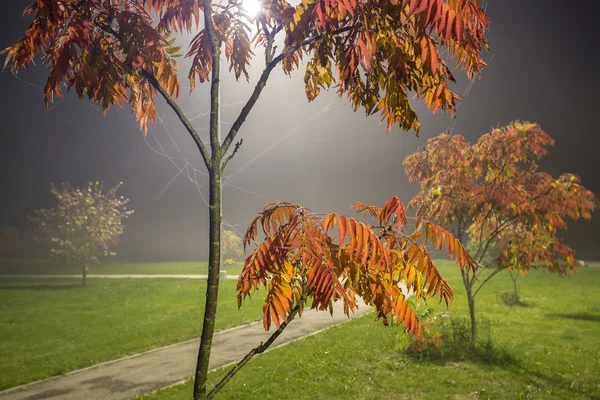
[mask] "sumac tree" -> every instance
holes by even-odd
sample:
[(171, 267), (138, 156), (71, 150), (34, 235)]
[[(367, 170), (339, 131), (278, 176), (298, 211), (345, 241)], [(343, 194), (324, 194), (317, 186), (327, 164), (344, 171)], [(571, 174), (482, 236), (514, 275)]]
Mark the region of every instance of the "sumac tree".
[[(539, 170), (539, 160), (548, 154), (547, 147), (554, 144), (553, 139), (537, 124), (517, 121), (502, 128), (497, 128), (482, 136), (471, 146), (463, 136), (444, 134), (429, 140), (425, 148), (407, 157), (404, 162), (409, 180), (419, 182), (420, 191), (408, 205), (418, 207), (417, 216), (429, 218), (450, 230), (459, 240), (468, 235), (473, 247), (472, 256), (480, 262), (486, 259), (493, 247), (495, 256), (493, 260), (497, 267), (484, 279), (480, 281), (465, 270), (462, 274), (470, 312), (472, 342), (476, 342), (475, 296), (486, 282), (502, 270), (519, 271), (524, 274), (531, 268), (544, 267), (553, 272), (564, 275), (577, 269), (574, 250), (565, 245), (556, 234), (567, 227), (565, 218), (590, 220), (592, 211), (598, 206), (598, 199), (582, 185), (578, 177), (571, 174), (563, 174), (557, 178)], [(474, 268), (476, 273), (485, 265)]]
[(51, 208), (35, 210), (34, 214), (28, 218), (35, 223), (39, 235), (38, 239), (49, 244), (51, 257), (55, 261), (82, 266), (82, 284), (86, 285), (86, 275), (90, 264), (98, 262), (99, 257), (116, 255), (111, 249), (116, 244), (124, 229), (123, 221), (135, 211), (125, 208), (129, 200), (116, 194), (121, 183), (103, 192), (103, 185), (97, 182), (89, 182), (86, 188), (73, 188), (67, 182), (58, 187), (51, 185), (51, 193), (57, 198), (58, 204)]
[[(254, 356), (265, 351), (297, 315), (301, 315), (304, 307), (310, 303), (310, 308), (333, 313), (333, 301), (343, 301), (344, 313), (349, 316), (358, 308), (357, 298), (376, 309), (377, 316), (384, 324), (395, 323), (411, 334), (420, 335), (422, 328), (415, 309), (407, 299), (409, 293), (415, 296), (415, 301), (436, 296), (447, 305), (453, 298), (453, 290), (435, 267), (425, 246), (430, 245), (439, 250), (445, 249), (465, 273), (470, 274), (477, 264), (459, 241), (450, 232), (431, 222), (418, 219), (413, 230), (408, 227), (405, 207), (398, 197), (391, 197), (381, 208), (355, 201), (354, 208), (374, 220), (374, 226), (333, 212), (320, 217), (304, 207), (284, 202), (269, 203), (250, 224), (244, 238), (244, 246), (256, 243), (256, 247), (246, 259), (237, 283), (239, 307), (245, 298), (262, 286), (267, 292), (263, 308), (263, 323), (266, 331), (273, 324), (278, 328), (268, 340), (250, 351), (209, 393), (210, 398), (241, 368)], [(257, 242), (260, 227), (265, 238), (262, 242)]]
[[(453, 113), (458, 96), (447, 86), (454, 78), (445, 60), (456, 62), (453, 68), (460, 66), (471, 80), (486, 65), (481, 56), (482, 48), (487, 48), (485, 36), (489, 20), (477, 0), (392, 0), (362, 1), (304, 0), (296, 6), (284, 0), (261, 1), (257, 16), (248, 15), (241, 0), (229, 0), (213, 3), (209, 0), (37, 0), (24, 11), (33, 15), (33, 22), (22, 37), (5, 51), (5, 65), (16, 71), (24, 69), (41, 53), (44, 65), (51, 71), (43, 93), (47, 102), (63, 94), (64, 87), (73, 88), (79, 97), (86, 96), (106, 112), (114, 105), (130, 104), (143, 132), (156, 120), (155, 96), (160, 95), (174, 111), (198, 148), (209, 174), (209, 268), (205, 311), (194, 386), (194, 398), (204, 398), (218, 296), (221, 234), (221, 178), (228, 163), (242, 144), (238, 135), (243, 124), (259, 98), (272, 71), (279, 66), (289, 75), (295, 70), (303, 70), (307, 98), (312, 101), (323, 88), (334, 86), (338, 94), (348, 98), (355, 110), (362, 107), (367, 114), (379, 113), (390, 131), (395, 122), (403, 128), (418, 131), (420, 123), (408, 99), (410, 91), (435, 112), (440, 109)], [(210, 83), (210, 102), (209, 143), (205, 144), (175, 101), (180, 91), (176, 59), (179, 49), (172, 37), (175, 33), (193, 34), (186, 55), (192, 60), (188, 76), (192, 91), (198, 82)], [(219, 89), (222, 58), (236, 77), (249, 79), (248, 69), (254, 55), (253, 47), (261, 50), (264, 68), (248, 100), (224, 137), (219, 136)], [(444, 60), (439, 52), (442, 47), (449, 52)]]

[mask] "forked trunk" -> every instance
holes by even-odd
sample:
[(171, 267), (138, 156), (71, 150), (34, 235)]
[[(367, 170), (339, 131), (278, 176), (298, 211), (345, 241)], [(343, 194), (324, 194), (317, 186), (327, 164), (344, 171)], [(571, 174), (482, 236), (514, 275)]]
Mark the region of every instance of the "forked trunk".
[(513, 289), (515, 298), (519, 297), (518, 296), (518, 289), (517, 282), (518, 274), (516, 271), (514, 275), (513, 275), (512, 271), (509, 270), (509, 273), (511, 278), (513, 282)]
[(469, 279), (468, 274), (463, 270), (461, 270), (463, 281), (466, 291), (469, 309), (469, 313), (471, 330), (471, 345), (475, 346), (477, 338), (477, 328), (475, 314), (475, 297), (473, 291), (473, 279)]
[(194, 400), (206, 399), (207, 393), (207, 389), (206, 385), (212, 342), (214, 331), (218, 297), (220, 263), (221, 209), (221, 204), (220, 200), (221, 194), (221, 178), (219, 168), (209, 168), (209, 207), (210, 211), (209, 228), (209, 259), (206, 298), (202, 332), (195, 375), (193, 396)]
[(471, 330), (471, 345), (474, 346), (476, 345), (477, 335), (477, 328), (475, 314), (475, 299), (470, 289), (467, 292), (468, 299), (469, 311)]

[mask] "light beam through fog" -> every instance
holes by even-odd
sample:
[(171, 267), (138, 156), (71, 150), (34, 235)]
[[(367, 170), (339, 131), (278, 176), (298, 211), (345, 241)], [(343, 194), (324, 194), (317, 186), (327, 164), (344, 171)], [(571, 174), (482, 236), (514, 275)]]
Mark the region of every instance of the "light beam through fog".
[[(489, 39), (493, 53), (479, 81), (469, 83), (461, 72), (454, 73), (465, 104), (459, 103), (456, 120), (440, 114), (433, 116), (422, 105), (415, 106), (422, 123), (421, 137), (395, 130), (386, 136), (377, 116), (366, 118), (363, 112), (355, 112), (332, 92), (323, 92), (313, 104), (306, 101), (301, 72), (287, 76), (275, 69), (262, 97), (240, 133), (245, 143), (225, 172), (224, 211), (232, 225), (246, 225), (268, 200), (286, 200), (304, 204), (318, 211), (346, 211), (354, 199), (379, 204), (393, 194), (407, 201), (416, 193), (416, 186), (406, 181), (401, 162), (409, 154), (426, 144), (427, 139), (447, 130), (466, 136), (472, 142), (492, 127), (519, 119), (537, 122), (557, 141), (543, 167), (554, 175), (567, 171), (580, 175), (584, 185), (599, 194), (596, 122), (588, 107), (598, 90), (599, 54), (584, 51), (596, 45), (584, 29), (593, 23), (593, 12), (583, 13), (548, 5), (542, 18), (534, 4), (512, 1), (485, 3), (492, 22)], [(128, 222), (118, 252), (124, 258), (199, 260), (206, 255), (204, 247), (207, 220), (200, 194), (206, 195), (205, 173), (191, 140), (179, 129), (178, 122), (161, 101), (157, 105), (163, 121), (153, 130), (168, 158), (151, 135), (144, 138), (128, 109), (111, 111), (105, 116), (69, 92), (46, 113), (39, 87), (45, 83), (46, 73), (40, 65), (18, 75), (0, 74), (0, 119), (3, 129), (0, 163), (3, 171), (20, 171), (2, 175), (2, 187), (6, 193), (0, 213), (0, 224), (21, 230), (18, 255), (42, 255), (34, 249), (26, 214), (37, 208), (49, 206), (48, 183), (67, 181), (79, 186), (89, 180), (104, 180), (109, 185), (123, 180), (123, 190), (137, 211)], [(222, 126), (234, 119), (261, 71), (262, 58), (255, 56), (249, 84), (235, 82), (223, 71)], [(583, 257), (600, 259), (600, 251), (593, 239), (600, 226), (600, 218), (593, 218), (591, 222), (571, 224), (563, 236)], [(206, 137), (207, 85), (201, 85), (190, 99), (184, 87), (179, 100), (195, 127)], [(29, 24), (27, 18), (16, 18), (9, 24), (1, 24), (0, 48), (8, 47)], [(2, 16), (21, 16), (19, 2), (9, 2)], [(184, 161), (169, 136), (169, 132), (182, 153)], [(182, 71), (188, 66), (182, 58)]]

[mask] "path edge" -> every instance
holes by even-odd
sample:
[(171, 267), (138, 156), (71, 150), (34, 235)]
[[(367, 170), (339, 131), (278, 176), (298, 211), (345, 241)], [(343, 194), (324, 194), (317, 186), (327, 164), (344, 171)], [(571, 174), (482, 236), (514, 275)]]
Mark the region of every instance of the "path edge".
[[(6, 389), (0, 391), (0, 395), (3, 395), (34, 385), (52, 381), (58, 379), (71, 375), (107, 365), (138, 357), (144, 355), (163, 350), (179, 345), (186, 344), (200, 339), (198, 337), (180, 342), (134, 354), (116, 359), (106, 361), (86, 367), (67, 372), (63, 374), (54, 376), (40, 380), (35, 381), (24, 384)], [(236, 330), (257, 324), (262, 322), (262, 320), (257, 320), (252, 322), (215, 332), (216, 335)]]

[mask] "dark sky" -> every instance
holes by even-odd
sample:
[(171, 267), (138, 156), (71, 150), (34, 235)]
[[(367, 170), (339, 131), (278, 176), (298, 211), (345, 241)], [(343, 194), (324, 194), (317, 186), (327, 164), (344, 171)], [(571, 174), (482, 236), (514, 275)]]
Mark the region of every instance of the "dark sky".
[[(454, 125), (454, 131), (474, 141), (493, 126), (517, 120), (536, 122), (557, 141), (543, 165), (554, 176), (566, 171), (580, 175), (585, 186), (600, 195), (598, 121), (596, 102), (600, 88), (600, 60), (594, 31), (600, 24), (600, 17), (590, 0), (568, 8), (563, 1), (490, 0), (487, 8), (492, 24), (488, 39), (495, 56), (485, 55), (490, 64), (466, 94), (467, 78), (457, 73), (456, 92), (464, 98), (455, 120), (440, 114), (434, 116), (422, 106), (416, 106), (422, 127), (420, 136), (394, 128), (387, 136), (378, 116), (367, 118), (331, 93), (323, 93), (315, 102), (307, 103), (300, 72), (287, 77), (279, 70), (274, 73), (256, 107), (241, 132), (245, 144), (225, 171), (231, 185), (224, 187), (224, 215), (227, 222), (242, 232), (252, 217), (270, 200), (286, 200), (305, 205), (317, 212), (349, 212), (353, 200), (381, 204), (393, 194), (408, 202), (417, 191), (416, 185), (408, 183), (402, 165), (403, 159), (431, 138)], [(46, 75), (42, 67), (33, 67), (15, 77), (8, 69), (0, 74), (0, 157), (2, 202), (0, 225), (22, 229), (20, 255), (33, 254), (28, 237), (32, 236), (25, 215), (38, 208), (52, 205), (48, 183), (68, 181), (77, 186), (96, 179), (111, 185), (123, 180), (122, 194), (130, 198), (136, 213), (128, 220), (119, 251), (121, 259), (158, 260), (189, 260), (205, 258), (208, 213), (202, 197), (207, 198), (207, 179), (197, 171), (198, 187), (181, 174), (169, 185), (179, 171), (169, 159), (158, 153), (167, 152), (181, 168), (184, 164), (171, 137), (192, 167), (205, 171), (192, 142), (164, 103), (159, 104), (159, 114), (165, 119), (144, 138), (128, 110), (113, 109), (104, 117), (99, 109), (71, 93), (45, 110), (42, 89)], [(563, 236), (583, 259), (600, 259), (599, 239), (600, 217), (597, 212), (591, 223), (573, 222)], [(0, 15), (0, 49), (11, 45), (23, 33), (29, 21), (20, 14), (29, 1), (8, 1)], [(228, 129), (252, 87), (226, 77), (222, 88), (223, 130)], [(206, 86), (190, 95), (183, 89), (180, 103), (199, 129), (206, 128), (207, 95)], [(250, 81), (256, 81), (263, 60), (257, 58)]]

